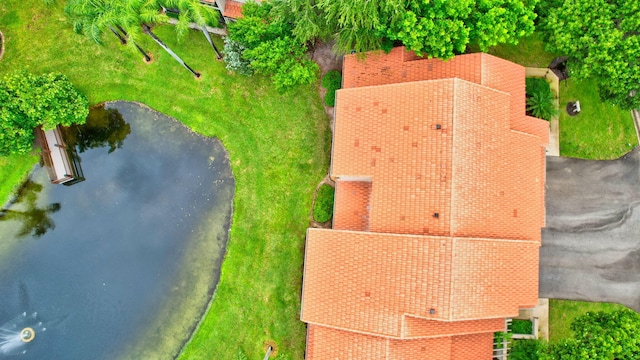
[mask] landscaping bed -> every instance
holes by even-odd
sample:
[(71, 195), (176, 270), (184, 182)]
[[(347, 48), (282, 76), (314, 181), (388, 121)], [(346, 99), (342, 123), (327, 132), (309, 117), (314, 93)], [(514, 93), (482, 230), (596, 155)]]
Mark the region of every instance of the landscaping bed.
[(314, 205), (313, 214), (314, 220), (319, 223), (324, 223), (331, 220), (333, 214), (334, 198), (334, 188), (326, 184), (321, 185), (316, 194)]
[(513, 334), (522, 334), (529, 335), (533, 334), (533, 324), (531, 320), (513, 319), (512, 322), (511, 329)]

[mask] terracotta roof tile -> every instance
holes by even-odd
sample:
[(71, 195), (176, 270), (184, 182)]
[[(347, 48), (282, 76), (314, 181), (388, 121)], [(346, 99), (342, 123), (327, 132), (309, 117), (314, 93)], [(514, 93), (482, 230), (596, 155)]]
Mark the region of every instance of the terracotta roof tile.
[(333, 228), (340, 230), (353, 230), (368, 231), (369, 227), (369, 212), (371, 188), (371, 181), (337, 181), (336, 184)]
[(415, 360), (419, 359), (432, 360), (438, 359), (467, 360), (484, 360), (491, 359), (493, 354), (493, 332), (466, 335), (406, 340), (388, 339), (314, 325), (309, 325), (308, 332), (306, 360), (313, 360)]
[(308, 359), (491, 359), (493, 332), (502, 328), (504, 317), (517, 314), (518, 308), (533, 307), (537, 301), (538, 277), (538, 251), (544, 215), (545, 150), (549, 134), (547, 122), (525, 116), (523, 67), (486, 54), (461, 55), (449, 61), (420, 58), (400, 47), (387, 54), (369, 54), (365, 62), (346, 55), (343, 72), (343, 89), (338, 91), (331, 171), (337, 185), (333, 230), (309, 229), (307, 239), (301, 319), (309, 324)]
[(225, 7), (222, 13), (223, 16), (231, 18), (238, 19), (242, 17), (242, 7), (243, 3), (231, 0), (227, 0), (225, 6)]
[(402, 337), (407, 339), (412, 338), (435, 337), (462, 334), (468, 334), (500, 331), (504, 330), (505, 324), (503, 318), (497, 318), (476, 320), (456, 321), (451, 322), (437, 321), (429, 319), (414, 317), (405, 315), (403, 325), (403, 332)]
[[(510, 95), (484, 86), (457, 79), (445, 79), (338, 90), (331, 174), (334, 178), (349, 177), (366, 177), (372, 179), (369, 215), (369, 231), (379, 232), (540, 240), (540, 230), (544, 223), (544, 200), (541, 195), (543, 180), (539, 170), (544, 168), (544, 160), (539, 155), (544, 143), (539, 137), (510, 129)], [(532, 120), (534, 131), (548, 130), (548, 122), (540, 125)], [(341, 212), (335, 218), (339, 224)]]
[[(403, 235), (318, 229), (308, 229), (306, 246), (302, 314), (302, 321), (343, 329), (356, 329), (361, 332), (392, 337), (403, 337), (402, 324), (404, 315), (444, 321), (485, 319), (517, 315), (519, 308), (537, 303), (538, 286), (537, 273), (539, 243), (533, 242)], [(509, 281), (505, 281), (502, 274), (509, 274)]]
[(369, 336), (352, 332), (342, 331), (321, 326), (316, 326), (311, 324), (308, 326), (306, 360), (326, 360), (345, 359), (354, 360), (358, 359), (363, 360), (386, 360), (387, 339), (379, 337)]

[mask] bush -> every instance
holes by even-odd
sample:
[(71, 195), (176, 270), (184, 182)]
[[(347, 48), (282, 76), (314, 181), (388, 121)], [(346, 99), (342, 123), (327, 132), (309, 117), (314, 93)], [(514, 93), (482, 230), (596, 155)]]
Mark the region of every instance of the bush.
[(526, 109), (532, 116), (546, 120), (550, 120), (552, 116), (557, 115), (557, 110), (555, 107), (554, 98), (549, 85), (544, 78), (527, 78), (526, 81), (527, 107)]
[(269, 2), (263, 2), (259, 4), (254, 2), (247, 2), (243, 7), (243, 17), (228, 25), (229, 38), (242, 47), (241, 55), (237, 64), (244, 66), (246, 63), (250, 69), (257, 74), (270, 76), (277, 90), (284, 91), (294, 86), (311, 84), (317, 82), (319, 66), (308, 57), (306, 44), (299, 41), (292, 33), (292, 25), (289, 19), (278, 16), (273, 10), (273, 4)]
[(322, 79), (322, 85), (327, 91), (325, 96), (324, 101), (326, 105), (331, 107), (335, 106), (336, 90), (340, 89), (342, 80), (340, 72), (336, 70), (331, 70), (325, 74), (325, 75)]
[(327, 90), (327, 93), (325, 94), (324, 101), (325, 105), (331, 107), (335, 106), (336, 92), (336, 90)]
[(334, 188), (328, 185), (324, 184), (319, 188), (316, 196), (314, 209), (313, 214), (315, 221), (322, 223), (330, 220), (332, 216), (333, 211), (334, 199)]
[(535, 78), (526, 78), (526, 95), (529, 97), (536, 93), (541, 92), (546, 92), (551, 93), (550, 84), (543, 78), (539, 78), (533, 77)]
[(244, 75), (251, 75), (253, 71), (248, 60), (243, 59), (242, 55), (245, 48), (239, 43), (230, 39), (228, 36), (224, 41), (224, 61), (227, 63), (226, 68), (231, 71), (237, 72)]
[(543, 344), (538, 340), (516, 340), (512, 342), (512, 347), (509, 353), (508, 360), (538, 360), (540, 355), (543, 351)]
[(335, 70), (331, 70), (326, 73), (322, 79), (322, 86), (326, 89), (337, 89), (341, 88), (341, 75), (339, 71)]
[(532, 334), (533, 332), (533, 325), (531, 321), (529, 320), (524, 320), (514, 319), (513, 321), (512, 319), (512, 324), (511, 329), (513, 334)]

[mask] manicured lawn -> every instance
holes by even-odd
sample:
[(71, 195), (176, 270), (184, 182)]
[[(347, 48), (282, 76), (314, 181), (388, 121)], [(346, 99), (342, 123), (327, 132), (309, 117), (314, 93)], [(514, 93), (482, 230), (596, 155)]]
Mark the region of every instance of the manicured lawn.
[[(5, 56), (0, 62), (0, 74), (26, 67), (34, 73), (53, 71), (63, 72), (88, 96), (92, 104), (110, 100), (138, 101), (179, 120), (198, 133), (219, 137), (227, 149), (236, 181), (233, 224), (220, 282), (214, 300), (190, 344), (184, 350), (181, 358), (200, 359), (233, 359), (240, 349), (251, 359), (264, 357), (263, 342), (274, 340), (279, 352), (293, 359), (302, 359), (305, 342), (305, 327), (299, 318), (304, 238), (313, 191), (328, 169), (330, 134), (328, 122), (315, 86), (301, 87), (288, 94), (278, 94), (266, 79), (246, 77), (227, 73), (223, 64), (214, 60), (214, 54), (201, 33), (192, 32), (178, 45), (170, 27), (158, 28), (154, 31), (192, 67), (203, 74), (198, 81), (149, 39), (141, 39), (141, 45), (152, 52), (155, 60), (151, 65), (143, 63), (139, 54), (125, 50), (110, 34), (104, 34), (105, 46), (101, 47), (73, 32), (62, 12), (63, 1), (59, 0), (49, 7), (38, 1), (5, 0), (0, 5), (0, 28), (7, 39)], [(0, 170), (3, 199), (20, 180), (36, 160), (28, 156), (1, 159)], [(89, 182), (92, 174), (85, 174)]]
[[(562, 156), (590, 159), (616, 159), (634, 148), (638, 143), (632, 118), (630, 112), (611, 105), (602, 103), (599, 98), (597, 84), (593, 80), (579, 81), (571, 78), (560, 84), (560, 150)], [(569, 116), (566, 111), (567, 102), (580, 100), (582, 112), (573, 117)]]
[(550, 342), (554, 342), (568, 338), (573, 337), (573, 333), (570, 327), (573, 320), (577, 317), (587, 312), (594, 312), (601, 311), (610, 312), (622, 309), (626, 309), (626, 307), (618, 304), (608, 303), (598, 303), (564, 300), (555, 300), (551, 299), (549, 306), (549, 330)]

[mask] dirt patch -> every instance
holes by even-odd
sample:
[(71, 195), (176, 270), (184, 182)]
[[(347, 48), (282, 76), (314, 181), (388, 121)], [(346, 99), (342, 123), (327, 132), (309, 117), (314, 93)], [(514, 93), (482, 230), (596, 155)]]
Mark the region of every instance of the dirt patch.
[[(343, 56), (335, 54), (332, 49), (334, 45), (333, 41), (325, 43), (319, 42), (314, 48), (312, 55), (312, 59), (319, 65), (321, 72), (321, 77), (331, 70), (337, 70), (342, 72)], [(333, 133), (335, 119), (334, 108), (324, 105), (325, 112), (330, 119), (330, 128)], [(327, 90), (322, 87), (319, 82), (318, 89), (321, 97), (323, 100)]]
[(272, 350), (272, 351), (269, 357), (272, 358), (276, 357), (278, 354), (278, 348), (276, 342), (273, 340), (268, 340), (264, 342), (263, 347), (263, 348), (265, 352), (266, 353), (270, 347)]

